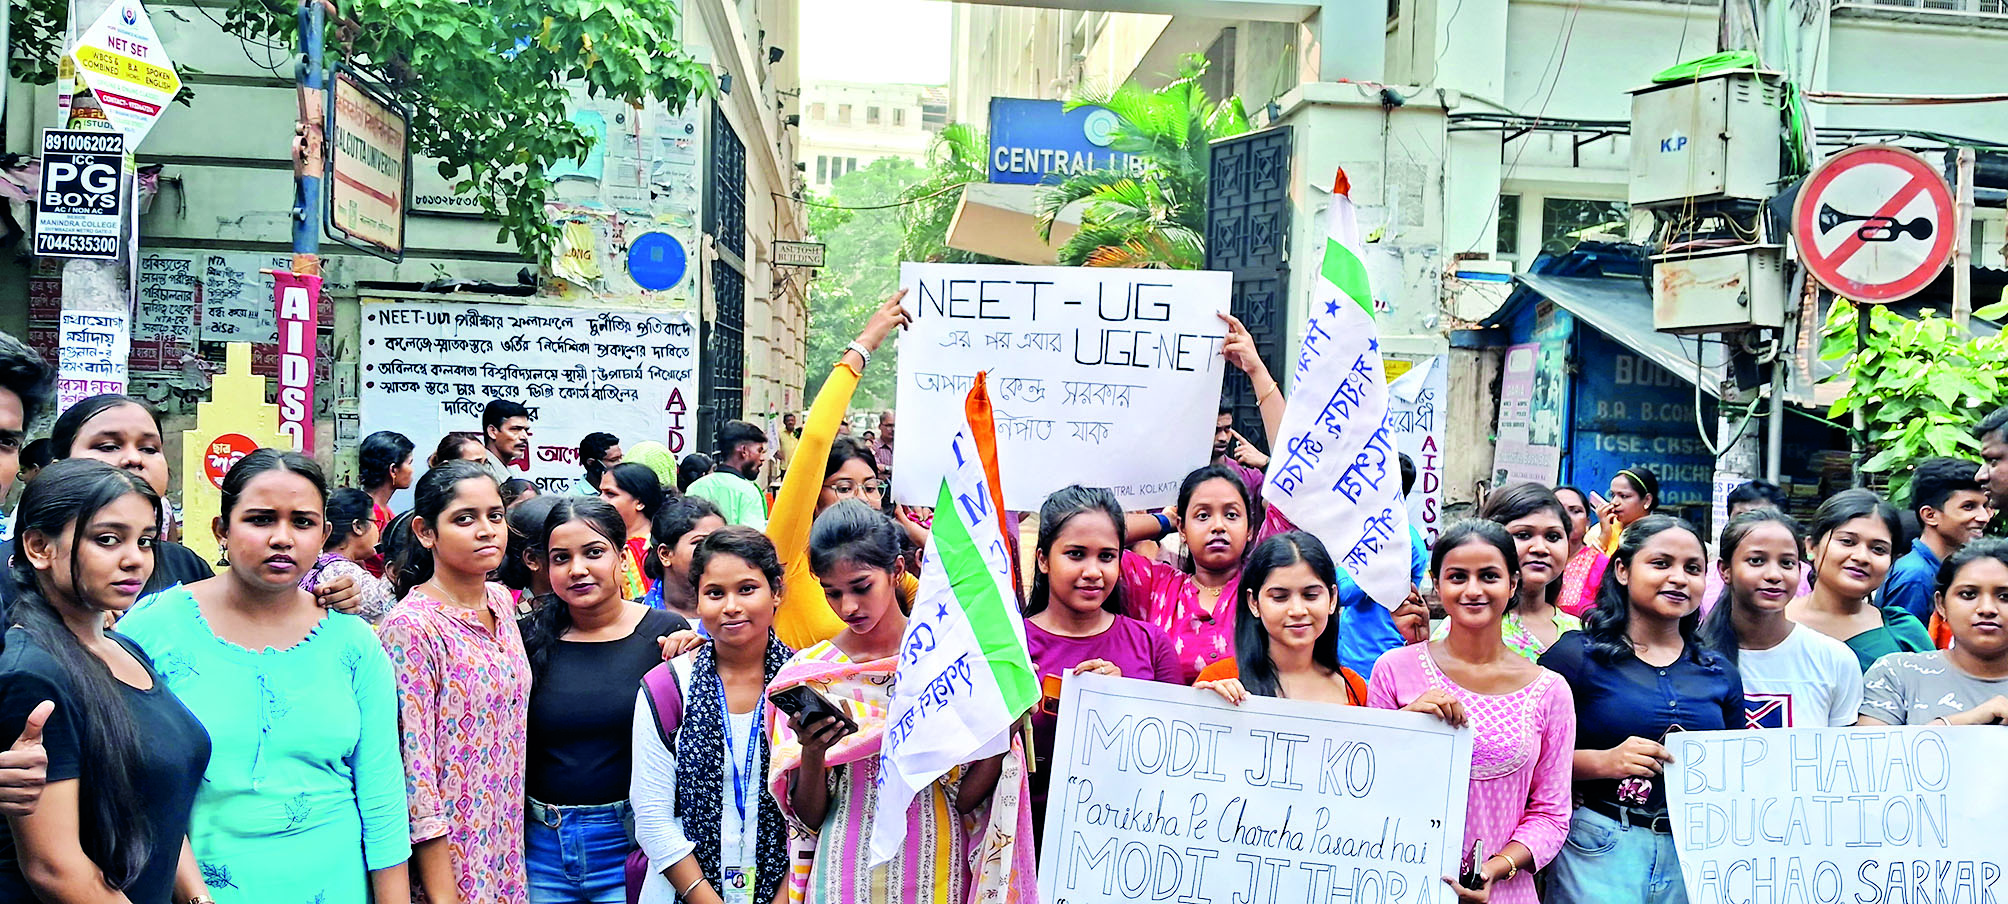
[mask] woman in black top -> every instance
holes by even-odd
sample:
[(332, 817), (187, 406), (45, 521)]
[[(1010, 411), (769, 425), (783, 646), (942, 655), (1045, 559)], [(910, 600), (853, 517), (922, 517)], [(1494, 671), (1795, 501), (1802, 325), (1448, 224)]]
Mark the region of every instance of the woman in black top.
[(1669, 516), (1648, 516), (1627, 526), (1606, 573), (1596, 607), (1586, 617), (1584, 630), (1562, 636), (1539, 663), (1565, 677), (1573, 690), (1578, 722), (1573, 770), (1578, 801), (1563, 849), (1551, 864), (1545, 899), (1551, 904), (1626, 902), (1630, 904), (1680, 904), (1687, 899), (1672, 837), (1662, 771), (1671, 758), (1663, 742), (1671, 732), (1744, 728), (1742, 682), (1734, 664), (1698, 641), (1698, 604), (1704, 588), (1706, 556), (1700, 536), (1689, 523)]
[(44, 727), (48, 784), (37, 810), (0, 826), (0, 901), (74, 900), (115, 888), (131, 904), (160, 904), (206, 897), (206, 889), (187, 847), (187, 827), (195, 793), (209, 760), (209, 736), (193, 715), (165, 688), (137, 646), (104, 628), (106, 612), (123, 612), (138, 600), (152, 573), (160, 510), (159, 498), (142, 478), (92, 460), (52, 463), (26, 492), (15, 514), (19, 551), (9, 568), (17, 585), (4, 653), (0, 653), (0, 732), (18, 733), (32, 711), (47, 699), (55, 704)]
[(526, 863), (532, 898), (540, 902), (592, 902), (621, 897), (633, 812), (628, 802), (635, 693), (644, 674), (663, 660), (658, 638), (689, 628), (683, 617), (623, 599), (622, 564), (628, 529), (612, 505), (593, 497), (558, 496), (535, 541), (555, 599), (522, 620), (524, 641), (533, 674), (528, 720)]

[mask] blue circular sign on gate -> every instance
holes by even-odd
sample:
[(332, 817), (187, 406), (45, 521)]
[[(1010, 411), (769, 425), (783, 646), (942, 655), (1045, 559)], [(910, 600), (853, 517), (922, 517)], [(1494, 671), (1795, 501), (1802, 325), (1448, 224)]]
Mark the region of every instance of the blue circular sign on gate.
[(687, 256), (683, 247), (674, 237), (662, 232), (647, 232), (636, 238), (630, 247), (627, 262), (629, 275), (637, 285), (646, 290), (659, 291), (670, 289), (678, 284), (687, 271)]

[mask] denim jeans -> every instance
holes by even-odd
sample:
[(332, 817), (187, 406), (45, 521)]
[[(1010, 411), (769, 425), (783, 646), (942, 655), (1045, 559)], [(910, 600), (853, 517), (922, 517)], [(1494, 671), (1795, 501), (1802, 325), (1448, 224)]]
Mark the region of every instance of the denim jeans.
[(533, 805), (526, 820), (525, 855), (531, 904), (625, 904), (625, 860), (633, 845), (628, 826), (632, 811), (626, 801), (608, 805), (569, 807)]
[(1574, 809), (1565, 843), (1547, 869), (1546, 904), (1687, 904), (1687, 897), (1672, 835), (1624, 823), (1584, 807)]

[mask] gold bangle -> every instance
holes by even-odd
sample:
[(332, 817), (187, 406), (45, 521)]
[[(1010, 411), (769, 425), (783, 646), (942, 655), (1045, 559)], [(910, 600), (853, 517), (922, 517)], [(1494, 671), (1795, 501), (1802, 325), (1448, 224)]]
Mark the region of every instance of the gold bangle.
[(1265, 403), (1267, 398), (1271, 395), (1276, 394), (1280, 389), (1280, 384), (1272, 378), (1272, 386), (1267, 390), (1258, 394), (1256, 401), (1258, 408)]
[(1492, 857), (1506, 860), (1509, 866), (1509, 871), (1505, 876), (1499, 877), (1499, 881), (1508, 881), (1515, 877), (1519, 871), (1519, 867), (1516, 861), (1511, 857), (1502, 853), (1495, 853)]

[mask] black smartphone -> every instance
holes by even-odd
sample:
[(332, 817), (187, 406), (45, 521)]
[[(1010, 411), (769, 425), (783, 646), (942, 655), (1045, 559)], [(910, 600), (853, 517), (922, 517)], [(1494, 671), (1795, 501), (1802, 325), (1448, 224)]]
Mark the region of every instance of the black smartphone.
[(847, 726), (849, 733), (858, 730), (857, 723), (826, 697), (805, 685), (797, 685), (768, 694), (769, 701), (784, 714), (801, 719), (804, 724), (828, 715)]
[(1484, 881), (1480, 872), (1480, 867), (1483, 861), (1482, 847), (1483, 841), (1475, 841), (1463, 861), (1459, 884), (1467, 889), (1476, 890), (1484, 886)]

